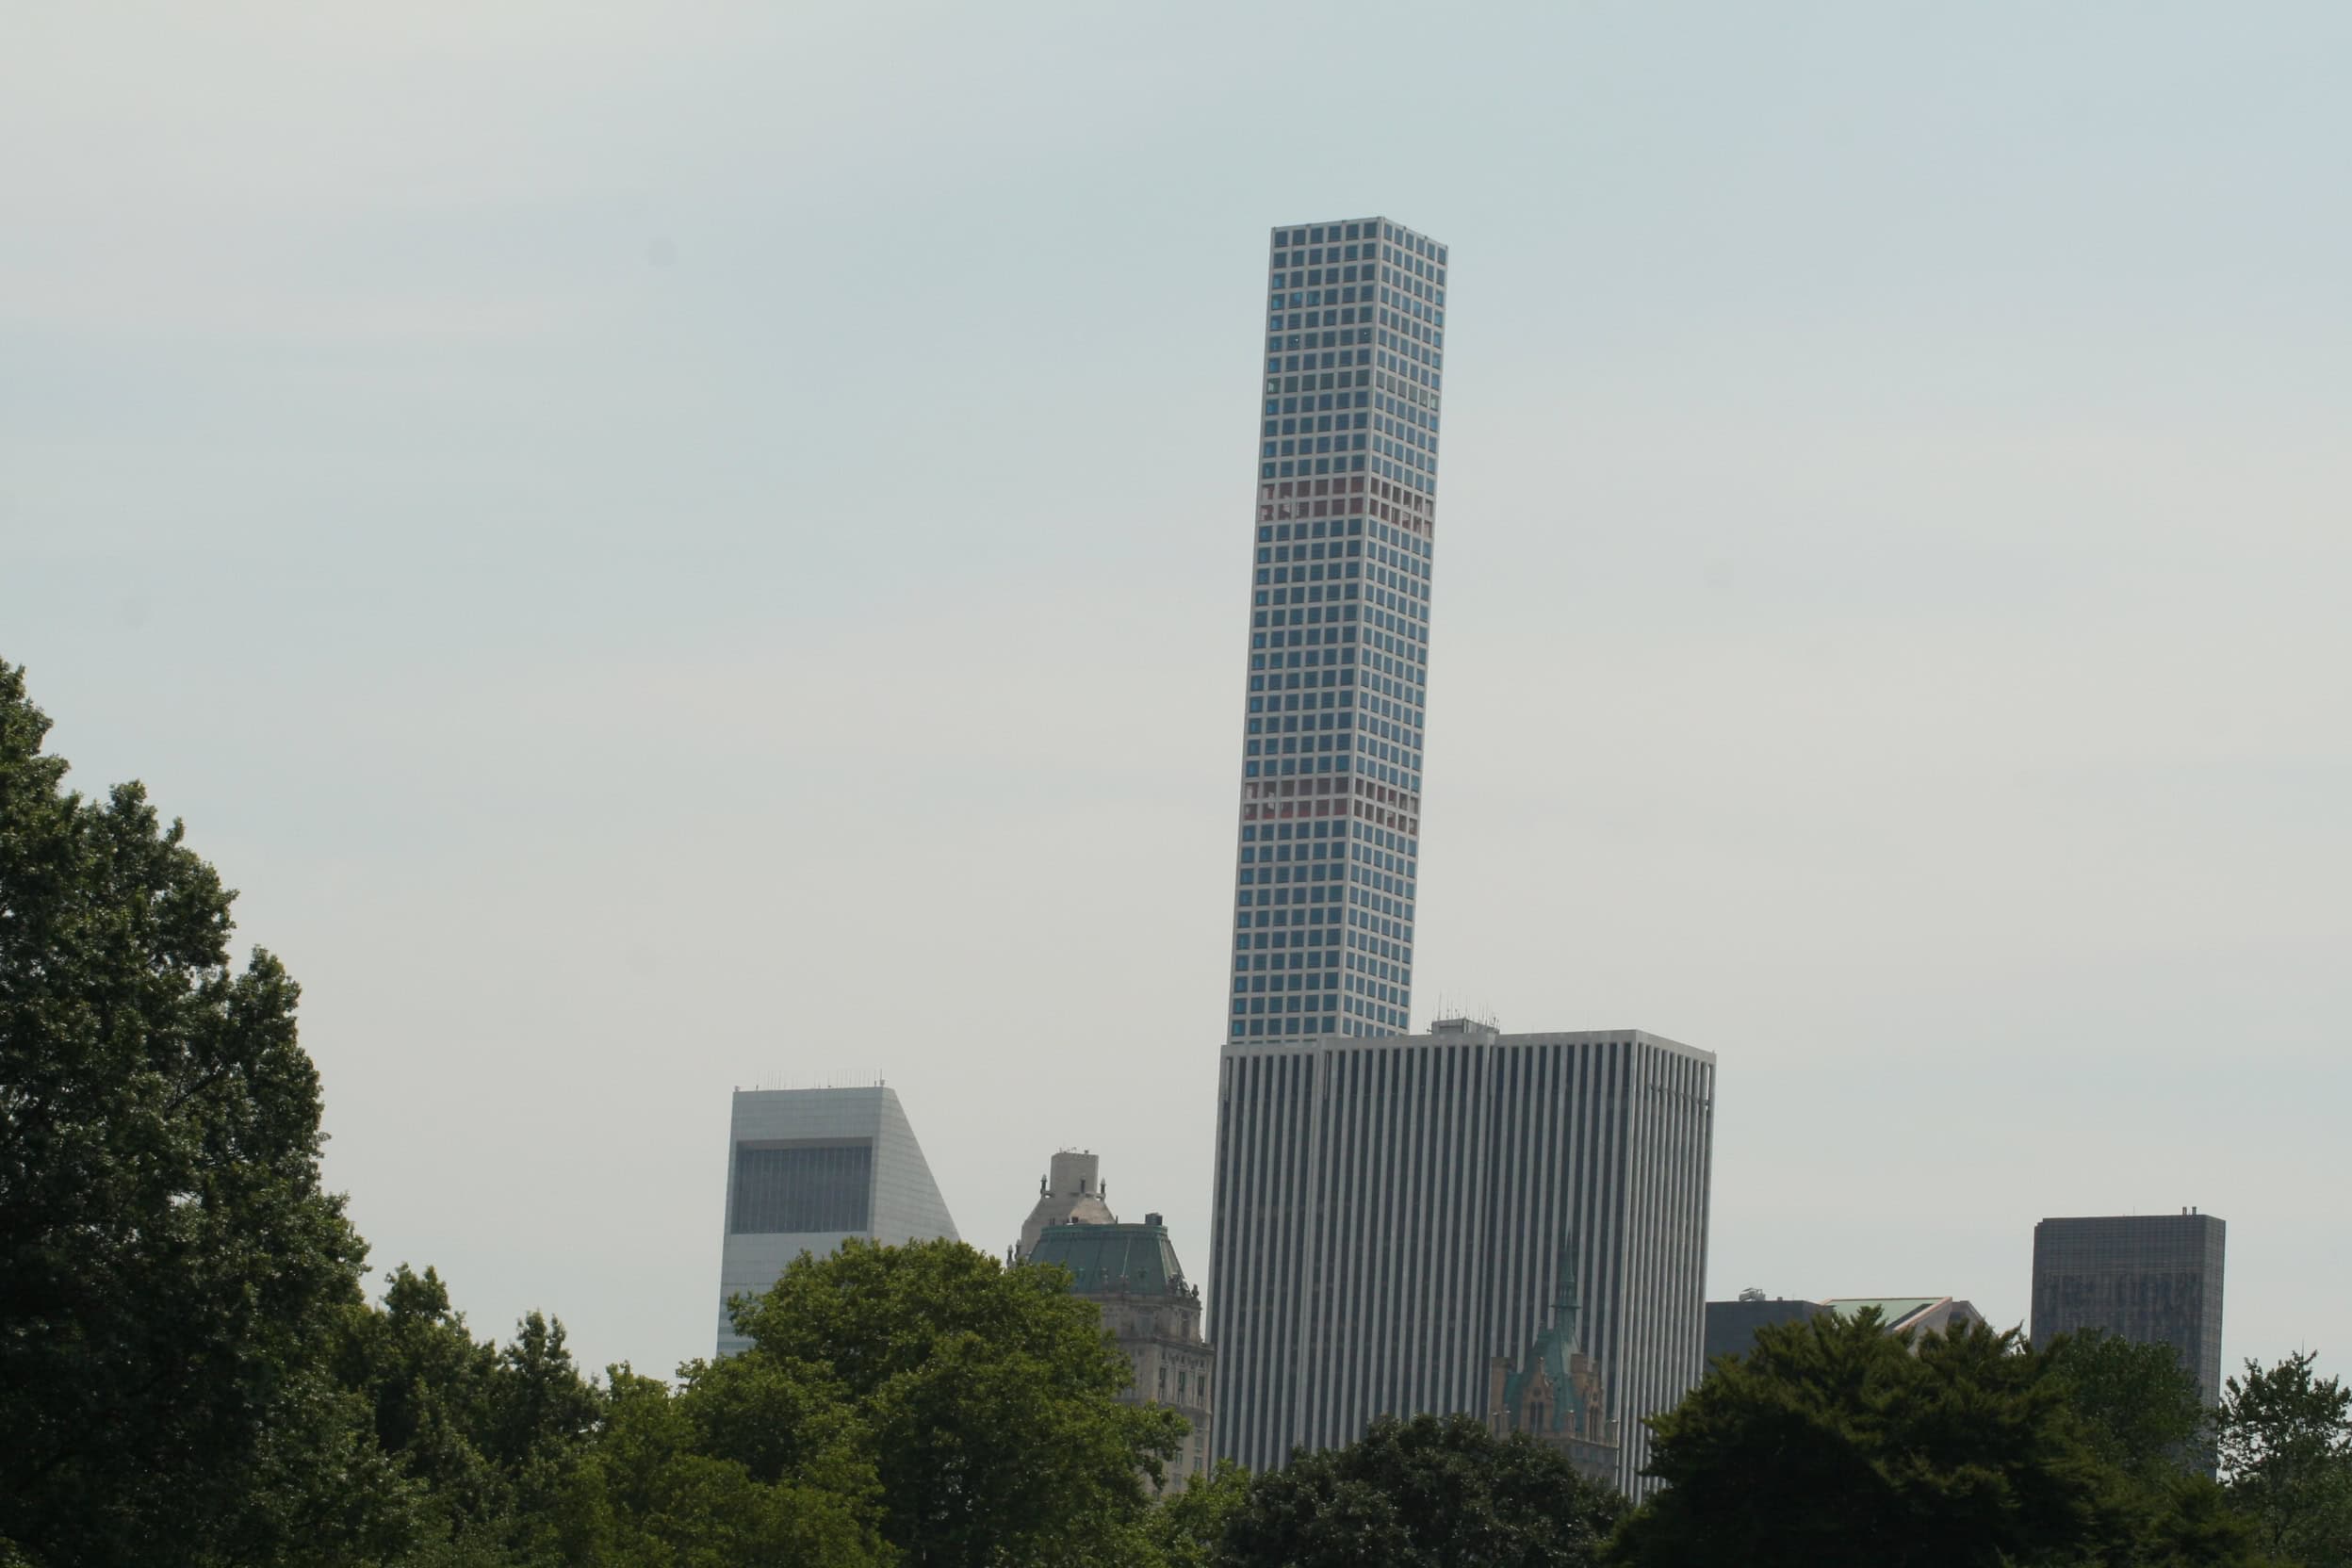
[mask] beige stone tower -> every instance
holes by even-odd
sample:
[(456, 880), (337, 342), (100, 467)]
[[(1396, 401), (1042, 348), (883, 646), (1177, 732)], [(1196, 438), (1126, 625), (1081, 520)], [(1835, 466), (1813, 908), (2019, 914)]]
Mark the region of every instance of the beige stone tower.
[(1100, 1156), (1088, 1152), (1064, 1150), (1052, 1155), (1048, 1176), (1041, 1178), (1038, 1200), (1023, 1225), (1016, 1251), (1016, 1259), (1026, 1259), (1033, 1253), (1042, 1232), (1050, 1226), (1068, 1224), (1114, 1224), (1116, 1217), (1104, 1200), (1099, 1170)]

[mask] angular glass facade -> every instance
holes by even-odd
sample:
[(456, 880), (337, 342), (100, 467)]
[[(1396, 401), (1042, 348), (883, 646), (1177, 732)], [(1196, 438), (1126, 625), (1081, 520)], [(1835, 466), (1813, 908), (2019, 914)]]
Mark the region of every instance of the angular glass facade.
[(758, 1296), (771, 1287), (791, 1261), (804, 1252), (825, 1256), (853, 1234), (892, 1244), (956, 1235), (956, 1228), (894, 1090), (879, 1085), (857, 1087), (736, 1091), (732, 1099), (716, 1336), (717, 1354), (735, 1354), (749, 1347), (732, 1325), (727, 1303), (738, 1296)]
[(872, 1140), (738, 1143), (734, 1158), (734, 1183), (729, 1213), (729, 1234), (864, 1232), (869, 1222), (872, 1201)]
[(1436, 481), (1448, 265), (1447, 248), (1381, 218), (1277, 228), (1270, 248), (1236, 877), (1236, 910), (1228, 1039), (1393, 1034), (1409, 1028)]

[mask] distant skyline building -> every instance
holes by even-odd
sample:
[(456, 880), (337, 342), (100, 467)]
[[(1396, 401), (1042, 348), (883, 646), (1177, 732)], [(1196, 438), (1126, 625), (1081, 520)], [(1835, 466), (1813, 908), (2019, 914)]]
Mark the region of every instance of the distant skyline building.
[(725, 1357), (750, 1348), (733, 1330), (727, 1304), (735, 1296), (763, 1294), (800, 1252), (826, 1255), (851, 1235), (894, 1244), (938, 1238), (957, 1239), (957, 1233), (894, 1091), (878, 1085), (859, 1087), (735, 1091), (730, 1117), (725, 1226), (717, 1325), (717, 1353)]
[(1293, 1446), (1344, 1446), (1377, 1414), (1464, 1413), (1490, 1420), (1494, 1359), (1520, 1358), (1558, 1318), (1557, 1291), (1564, 1271), (1576, 1282), (1580, 1343), (1607, 1405), (1594, 1430), (1612, 1429), (1619, 1443), (1617, 1484), (1638, 1498), (1647, 1488), (1648, 1434), (1641, 1418), (1669, 1409), (1701, 1379), (1715, 1057), (1640, 1031), (1507, 1035), (1455, 1020), (1425, 1036), (1227, 1042), (1221, 1064), (1210, 1293), (1217, 1347), (1215, 1451), (1257, 1471), (1285, 1464)]
[(1396, 1034), (1409, 1028), (1434, 518), (1448, 261), (1446, 247), (1383, 218), (1280, 227), (1271, 234), (1238, 836), (1234, 943), (1226, 1037), (1239, 1040)]
[(2226, 1222), (2186, 1207), (2177, 1215), (2045, 1218), (2034, 1227), (2031, 1337), (2039, 1345), (2058, 1335), (2097, 1329), (2131, 1342), (2170, 1344), (2197, 1382), (2200, 1397), (2209, 1408), (2221, 1398)]

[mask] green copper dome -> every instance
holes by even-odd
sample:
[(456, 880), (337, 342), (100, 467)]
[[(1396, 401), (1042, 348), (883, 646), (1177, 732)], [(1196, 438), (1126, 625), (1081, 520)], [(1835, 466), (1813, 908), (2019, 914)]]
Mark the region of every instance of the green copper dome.
[(1078, 1224), (1050, 1225), (1042, 1233), (1027, 1262), (1059, 1266), (1073, 1275), (1073, 1293), (1084, 1295), (1114, 1294), (1123, 1290), (1135, 1295), (1163, 1295), (1185, 1286), (1182, 1267), (1163, 1226), (1155, 1224)]

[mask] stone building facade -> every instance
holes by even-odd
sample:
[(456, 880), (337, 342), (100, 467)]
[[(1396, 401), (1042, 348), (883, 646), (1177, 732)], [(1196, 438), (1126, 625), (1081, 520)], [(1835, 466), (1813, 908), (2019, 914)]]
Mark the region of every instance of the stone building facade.
[(1168, 1467), (1162, 1490), (1178, 1491), (1209, 1467), (1214, 1350), (1203, 1337), (1200, 1291), (1186, 1280), (1159, 1213), (1152, 1213), (1140, 1225), (1070, 1218), (1043, 1227), (1024, 1256), (1028, 1263), (1064, 1267), (1072, 1277), (1072, 1293), (1097, 1304), (1105, 1328), (1134, 1370), (1128, 1398), (1133, 1402), (1165, 1405), (1182, 1414), (1191, 1429), (1178, 1456)]
[(1489, 1429), (1498, 1437), (1523, 1432), (1564, 1452), (1577, 1471), (1587, 1478), (1611, 1487), (1618, 1485), (1621, 1451), (1616, 1423), (1608, 1416), (1606, 1392), (1598, 1364), (1580, 1348), (1581, 1314), (1575, 1279), (1573, 1245), (1563, 1243), (1559, 1266), (1560, 1277), (1549, 1322), (1515, 1363), (1509, 1357), (1495, 1357), (1490, 1364)]

